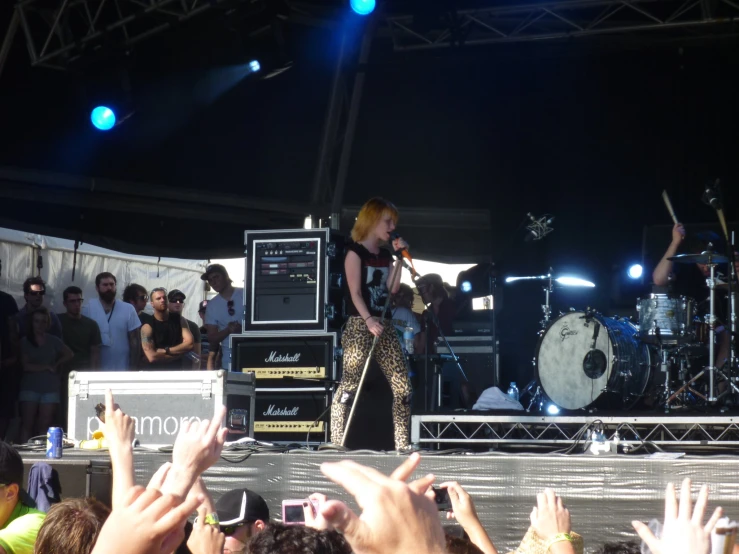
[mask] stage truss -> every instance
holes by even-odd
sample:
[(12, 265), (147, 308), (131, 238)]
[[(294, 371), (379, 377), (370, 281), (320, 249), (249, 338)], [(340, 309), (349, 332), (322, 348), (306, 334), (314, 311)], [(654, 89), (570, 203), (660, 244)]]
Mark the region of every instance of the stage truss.
[(645, 444), (683, 447), (716, 446), (739, 447), (739, 417), (719, 416), (712, 417), (696, 414), (689, 417), (677, 416), (644, 416), (636, 417), (627, 415), (616, 417), (576, 416), (444, 415), (413, 415), (411, 427), (411, 442), (423, 448), (438, 444), (439, 448), (490, 444), (497, 445), (567, 446), (589, 441), (593, 430), (601, 428), (606, 440), (613, 440), (617, 432), (621, 443), (626, 443), (632, 448)]
[(564, 39), (572, 39), (591, 36), (628, 34), (647, 31), (689, 31), (683, 37), (695, 36), (698, 30), (706, 34), (710, 25), (712, 36), (723, 30), (717, 27), (723, 25), (727, 34), (736, 35), (737, 31), (732, 24), (739, 21), (739, 3), (734, 0), (559, 0), (539, 3), (525, 3), (475, 9), (462, 9), (437, 14), (436, 21), (429, 21), (429, 16), (413, 15), (388, 15), (386, 19), (395, 51), (401, 51)]

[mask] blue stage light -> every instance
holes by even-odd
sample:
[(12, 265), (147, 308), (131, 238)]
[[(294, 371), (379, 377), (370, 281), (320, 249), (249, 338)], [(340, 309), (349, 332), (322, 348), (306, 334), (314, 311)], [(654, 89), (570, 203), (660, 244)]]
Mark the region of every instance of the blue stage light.
[(463, 281), (460, 286), (462, 292), (467, 293), (471, 292), (472, 288), (471, 282), (469, 281)]
[(109, 130), (115, 126), (116, 122), (116, 118), (115, 114), (111, 108), (104, 106), (98, 106), (93, 109), (90, 116), (93, 126), (100, 130), (105, 131)]
[(360, 15), (367, 15), (373, 12), (376, 6), (376, 0), (350, 0), (350, 6), (354, 12)]
[(555, 404), (551, 403), (546, 406), (546, 410), (547, 414), (552, 415), (557, 415), (560, 413), (560, 409)]
[(641, 279), (643, 272), (643, 267), (639, 264), (633, 264), (628, 269), (628, 276), (632, 279)]
[(260, 63), (256, 60), (251, 60), (248, 65), (251, 72), (256, 72), (260, 71), (261, 67)]

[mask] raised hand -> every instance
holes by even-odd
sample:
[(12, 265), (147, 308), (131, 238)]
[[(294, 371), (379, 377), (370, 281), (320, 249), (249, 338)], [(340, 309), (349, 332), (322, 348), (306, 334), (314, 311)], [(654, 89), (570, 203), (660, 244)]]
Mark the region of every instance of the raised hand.
[(693, 511), (691, 503), (691, 480), (687, 477), (682, 483), (679, 507), (674, 486), (671, 482), (667, 485), (665, 497), (665, 516), (661, 538), (657, 539), (646, 525), (638, 521), (632, 521), (633, 526), (637, 533), (648, 546), (653, 554), (707, 554), (710, 550), (710, 535), (722, 513), (722, 508), (716, 508), (706, 525), (702, 523), (708, 499), (708, 489), (705, 484), (701, 489)]
[[(305, 525), (320, 531), (321, 530), (330, 530), (334, 529), (332, 525), (321, 513), (321, 508), (329, 501), (325, 494), (318, 493), (312, 493), (303, 504), (303, 509), (305, 520)], [(315, 513), (313, 505), (317, 505), (317, 510)]]
[(184, 523), (189, 516), (202, 501), (202, 497), (190, 498), (183, 502), (177, 496), (165, 495), (154, 489), (145, 489), (141, 487), (132, 487), (119, 505), (114, 508), (100, 532), (93, 551), (94, 554), (170, 554), (184, 538)]
[(565, 507), (561, 498), (556, 495), (552, 489), (547, 488), (541, 493), (537, 494), (537, 505), (532, 511), (530, 516), (532, 526), (541, 539), (547, 540), (560, 533), (570, 533), (571, 529), (571, 522), (569, 510)]
[(105, 397), (105, 437), (109, 450), (113, 472), (112, 497), (112, 504), (114, 509), (118, 506), (129, 490), (135, 483), (135, 476), (133, 462), (133, 442), (135, 435), (135, 423), (133, 419), (124, 413), (114, 401), (112, 391), (107, 389)]
[(105, 436), (111, 455), (117, 454), (126, 451), (131, 450), (135, 436), (135, 421), (121, 410), (120, 406), (114, 402), (112, 391), (108, 389), (105, 395)]
[(193, 525), (193, 529), (187, 542), (187, 546), (192, 554), (222, 554), (225, 542), (225, 536), (217, 525), (205, 524), (205, 518), (208, 512), (206, 506), (201, 506), (198, 510), (198, 516)]
[(184, 422), (174, 444), (172, 468), (162, 491), (185, 497), (198, 477), (219, 459), (227, 433), (227, 428), (220, 428), (227, 409), (223, 406), (219, 406), (212, 421), (207, 420), (190, 422)]
[(390, 478), (371, 468), (346, 460), (336, 463), (325, 463), (320, 467), (323, 474), (353, 495), (363, 512), (359, 517), (342, 502), (329, 501), (321, 507), (320, 512), (323, 517), (345, 536), (355, 554), (397, 554), (417, 551), (433, 554), (445, 552), (445, 541), (435, 504), (423, 495), (434, 479), (433, 475), (428, 475), (408, 485), (396, 478), (407, 477), (418, 463), (417, 456), (407, 459)]

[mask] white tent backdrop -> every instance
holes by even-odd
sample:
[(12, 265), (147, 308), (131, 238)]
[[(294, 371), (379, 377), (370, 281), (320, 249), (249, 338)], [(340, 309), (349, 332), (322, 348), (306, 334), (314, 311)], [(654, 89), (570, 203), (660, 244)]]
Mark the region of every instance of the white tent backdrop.
[[(198, 302), (206, 298), (204, 282), (199, 278), (207, 264), (206, 260), (189, 260), (129, 255), (83, 243), (78, 247), (74, 280), (72, 276), (74, 259), (74, 241), (0, 228), (0, 260), (2, 264), (2, 274), (0, 278), (0, 289), (15, 297), (19, 307), (24, 305), (22, 285), (26, 278), (38, 274), (37, 265), (38, 256), (42, 257), (43, 265), (40, 274), (46, 283), (47, 292), (44, 304), (53, 311), (59, 313), (64, 312), (62, 293), (67, 286), (74, 285), (82, 289), (84, 298), (88, 299), (97, 297), (95, 286), (95, 276), (106, 270), (116, 276), (119, 300), (127, 284), (136, 283), (142, 285), (148, 291), (156, 287), (163, 287), (169, 290), (178, 289), (184, 292), (187, 298), (184, 313), (187, 319), (200, 323), (197, 311)], [(146, 311), (151, 312), (152, 308), (148, 305)]]

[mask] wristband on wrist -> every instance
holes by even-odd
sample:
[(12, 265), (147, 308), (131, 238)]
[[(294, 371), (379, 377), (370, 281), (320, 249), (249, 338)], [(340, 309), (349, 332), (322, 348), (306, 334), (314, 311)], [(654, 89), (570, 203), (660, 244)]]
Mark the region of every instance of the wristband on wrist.
[(168, 345), (165, 349), (165, 354), (167, 355), (171, 355), (170, 348)]
[(558, 533), (549, 539), (546, 544), (545, 552), (549, 551), (550, 547), (554, 544), (558, 542), (564, 542), (562, 541), (573, 542), (573, 537), (568, 533)]
[(370, 315), (368, 317), (364, 319), (365, 322), (369, 319), (373, 317), (374, 316)]

